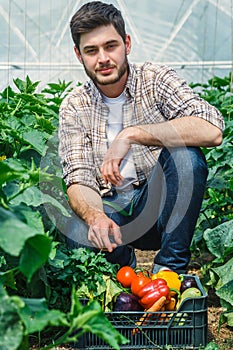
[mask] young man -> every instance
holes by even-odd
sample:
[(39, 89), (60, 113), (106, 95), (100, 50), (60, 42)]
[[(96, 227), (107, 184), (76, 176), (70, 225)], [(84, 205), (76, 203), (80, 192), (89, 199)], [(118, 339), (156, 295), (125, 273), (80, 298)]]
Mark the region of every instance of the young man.
[(119, 10), (112, 5), (96, 1), (84, 4), (71, 19), (71, 30), (75, 53), (90, 80), (75, 89), (64, 99), (60, 109), (59, 148), (70, 206), (74, 213), (74, 217), (70, 222), (65, 233), (68, 243), (71, 247), (88, 246), (95, 250), (104, 250), (108, 260), (116, 264), (136, 266), (134, 248), (159, 251), (154, 260), (153, 273), (162, 268), (168, 268), (181, 273), (185, 272), (190, 259), (190, 245), (201, 206), (208, 172), (205, 159), (199, 147), (213, 147), (222, 143), (223, 118), (219, 111), (197, 96), (181, 78), (169, 67), (146, 63), (141, 65), (129, 64), (127, 57), (131, 49), (131, 38), (125, 31), (124, 21)]

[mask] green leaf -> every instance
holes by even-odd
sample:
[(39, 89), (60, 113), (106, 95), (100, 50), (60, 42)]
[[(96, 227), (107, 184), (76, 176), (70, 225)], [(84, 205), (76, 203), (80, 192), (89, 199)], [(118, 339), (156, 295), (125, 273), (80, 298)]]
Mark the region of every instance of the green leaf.
[[(60, 211), (64, 216), (68, 217), (71, 215), (68, 211), (59, 201), (48, 194), (42, 192), (35, 186), (31, 186), (23, 191), (23, 192), (16, 197), (11, 202), (12, 205), (17, 205), (21, 203), (24, 203), (35, 207), (39, 207), (39, 206), (44, 204), (48, 204), (54, 207)], [(68, 202), (64, 201), (66, 205), (67, 203)]]
[(24, 217), (28, 225), (35, 234), (44, 234), (44, 229), (43, 220), (41, 215), (39, 211), (32, 210), (29, 206), (30, 205), (28, 202), (28, 207), (24, 206), (19, 206), (15, 208), (15, 210), (19, 210), (20, 212)]
[(233, 327), (233, 311), (227, 311), (229, 312), (224, 312), (220, 315), (219, 324), (220, 328), (224, 323), (227, 323), (228, 326)]
[(206, 350), (218, 350), (219, 348), (217, 344), (213, 342), (211, 342), (203, 349)]
[(46, 153), (47, 148), (46, 143), (49, 137), (47, 136), (45, 132), (43, 132), (36, 130), (30, 130), (22, 133), (22, 137), (26, 143), (30, 144), (40, 155), (44, 156)]
[(233, 278), (232, 280), (225, 284), (220, 288), (216, 291), (216, 293), (220, 298), (222, 300), (231, 305), (231, 309), (233, 306)]
[(16, 283), (14, 273), (14, 269), (12, 269), (5, 272), (0, 272), (0, 283), (4, 285), (5, 286), (10, 287), (12, 289), (17, 290), (16, 285)]
[(45, 131), (50, 134), (52, 134), (52, 133), (55, 129), (55, 128), (52, 123), (51, 121), (46, 118), (45, 117), (36, 115), (36, 120), (39, 127), (41, 129), (44, 131)]
[[(19, 255), (27, 239), (36, 235), (44, 233), (44, 228), (41, 232), (42, 227), (40, 223), (41, 223), (41, 218), (38, 214), (38, 212), (34, 212), (29, 207), (27, 211), (24, 206), (24, 208), (20, 210), (20, 213), (9, 212), (9, 210), (6, 210), (0, 207), (0, 217), (1, 221), (0, 230), (0, 246), (3, 250), (11, 255), (15, 256)], [(25, 220), (28, 219), (28, 222)]]
[(20, 257), (19, 268), (23, 274), (27, 277), (29, 283), (33, 275), (48, 259), (52, 244), (51, 239), (48, 237), (41, 235), (37, 235), (33, 237), (28, 239), (25, 244), (22, 252)]
[(4, 161), (0, 161), (0, 186), (4, 184), (5, 182), (9, 182), (15, 179), (28, 179), (29, 177), (27, 173), (27, 168), (23, 166), (19, 160), (13, 159), (8, 159)]
[(111, 311), (112, 309), (113, 308), (109, 307), (109, 303), (110, 305), (114, 299), (115, 296), (122, 292), (122, 288), (119, 288), (117, 284), (108, 276), (103, 276), (107, 278), (104, 278), (106, 283), (105, 299), (105, 303), (104, 307), (105, 307), (104, 311)]
[(45, 298), (39, 299), (35, 299), (29, 298), (31, 299), (23, 299), (24, 303), (25, 303), (24, 307), (19, 310), (20, 316), (26, 328), (26, 333), (31, 334), (35, 332), (40, 332), (48, 326), (68, 326), (68, 323), (66, 319), (65, 314), (56, 309), (49, 310), (47, 306)]
[(13, 80), (15, 84), (19, 90), (20, 92), (24, 93), (28, 93), (32, 94), (33, 93), (40, 82), (38, 81), (33, 83), (30, 79), (28, 75), (26, 78), (26, 81), (24, 81), (19, 78), (17, 78)]
[(209, 250), (215, 257), (220, 258), (224, 258), (226, 253), (226, 251), (230, 251), (228, 249), (233, 247), (233, 220), (229, 220), (231, 221), (225, 222), (212, 229), (209, 229), (205, 230), (204, 234), (204, 238), (206, 242), (207, 246)]
[(0, 321), (0, 349), (9, 350), (17, 350), (21, 343), (23, 338), (23, 325), (18, 314), (18, 311), (16, 307), (4, 290), (2, 285), (0, 285), (0, 316), (1, 314)]
[(222, 288), (221, 287), (225, 284), (226, 284), (232, 280), (233, 278), (233, 258), (232, 258), (226, 263), (218, 267), (212, 268), (213, 271), (218, 275), (219, 279), (218, 284), (217, 282), (216, 289)]
[(120, 349), (119, 344), (127, 344), (129, 341), (116, 330), (111, 323), (107, 318), (104, 313), (101, 309), (101, 307), (98, 302), (94, 301), (89, 304), (83, 307), (82, 313), (77, 317), (73, 319), (73, 325), (78, 328), (82, 328), (83, 332), (90, 332), (96, 335), (102, 339), (114, 349)]
[(19, 119), (20, 118), (18, 118), (14, 116), (10, 115), (5, 121), (4, 119), (4, 123), (7, 127), (8, 125), (11, 129), (15, 129), (15, 130), (19, 129), (22, 125)]

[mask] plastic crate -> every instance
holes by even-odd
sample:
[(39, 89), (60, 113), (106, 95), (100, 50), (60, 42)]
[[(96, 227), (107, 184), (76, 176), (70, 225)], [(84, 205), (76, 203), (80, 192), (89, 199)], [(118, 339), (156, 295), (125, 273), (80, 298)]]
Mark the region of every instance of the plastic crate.
[[(171, 345), (173, 349), (198, 349), (202, 346), (206, 346), (207, 342), (207, 332), (208, 328), (207, 319), (207, 295), (202, 286), (198, 277), (190, 275), (185, 275), (185, 277), (191, 277), (195, 279), (198, 286), (202, 293), (202, 296), (195, 298), (189, 298), (184, 300), (177, 311), (172, 311), (156, 312), (146, 320), (144, 324), (138, 328), (137, 323), (145, 312), (110, 312), (105, 314), (116, 329), (130, 341), (128, 344), (119, 346), (122, 349), (162, 349), (167, 345)], [(113, 349), (101, 339), (92, 333), (85, 333), (75, 345), (75, 349)]]

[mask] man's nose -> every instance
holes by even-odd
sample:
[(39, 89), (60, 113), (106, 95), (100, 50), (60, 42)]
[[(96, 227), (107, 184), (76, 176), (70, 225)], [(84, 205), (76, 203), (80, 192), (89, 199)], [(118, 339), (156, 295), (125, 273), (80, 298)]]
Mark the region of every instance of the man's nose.
[(104, 49), (100, 49), (98, 55), (99, 64), (100, 63), (109, 61), (109, 58), (106, 51)]

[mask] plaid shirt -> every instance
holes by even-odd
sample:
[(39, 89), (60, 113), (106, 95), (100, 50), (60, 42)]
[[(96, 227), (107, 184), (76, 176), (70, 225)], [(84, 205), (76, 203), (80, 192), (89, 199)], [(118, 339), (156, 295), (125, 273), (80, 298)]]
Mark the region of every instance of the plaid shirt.
[[(108, 107), (103, 103), (101, 93), (90, 79), (84, 84), (74, 89), (63, 101), (60, 108), (59, 133), (59, 152), (62, 163), (64, 180), (67, 186), (77, 183), (90, 187), (101, 194), (110, 190), (110, 186), (105, 184), (101, 175), (100, 168), (107, 149), (107, 131)], [(185, 116), (195, 116), (203, 118), (221, 129), (224, 127), (223, 117), (219, 111), (195, 94), (185, 81), (180, 79), (174, 70), (169, 67), (153, 65), (149, 62), (142, 65), (130, 65), (130, 71), (127, 83), (124, 91), (126, 98), (122, 111), (124, 128), (136, 125), (159, 123)], [(153, 146), (145, 146), (132, 144), (132, 151), (139, 183), (145, 180), (150, 174), (158, 158), (161, 148)]]

